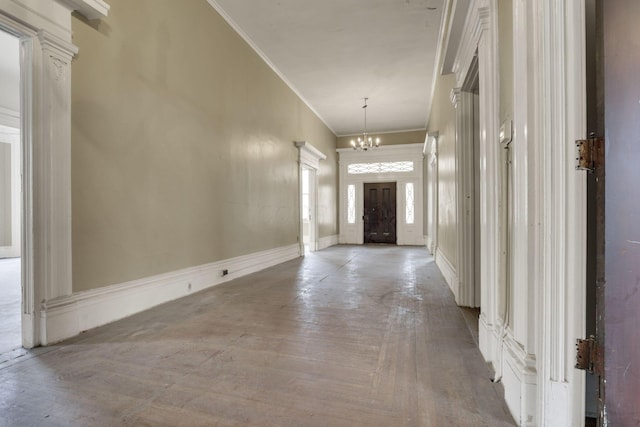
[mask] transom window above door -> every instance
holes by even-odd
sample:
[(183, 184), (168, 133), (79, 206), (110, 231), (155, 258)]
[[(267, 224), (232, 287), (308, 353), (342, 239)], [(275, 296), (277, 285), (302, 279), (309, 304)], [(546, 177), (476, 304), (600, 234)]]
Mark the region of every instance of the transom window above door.
[(364, 163), (357, 163), (349, 164), (347, 170), (348, 174), (359, 174), (382, 173), (409, 172), (413, 172), (414, 168), (414, 161), (398, 161), (396, 162), (386, 162)]

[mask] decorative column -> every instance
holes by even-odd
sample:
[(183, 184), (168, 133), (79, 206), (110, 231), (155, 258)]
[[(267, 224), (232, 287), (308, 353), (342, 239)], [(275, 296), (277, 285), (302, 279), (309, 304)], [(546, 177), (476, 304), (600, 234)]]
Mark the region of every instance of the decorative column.
[(534, 102), (538, 119), (536, 124), (537, 138), (541, 145), (539, 169), (544, 197), (541, 201), (542, 222), (541, 253), (543, 271), (538, 298), (540, 306), (538, 310), (539, 328), (537, 333), (539, 424), (546, 426), (582, 425), (584, 418), (584, 372), (574, 369), (576, 338), (583, 338), (585, 333), (586, 241), (586, 180), (584, 173), (575, 170), (575, 140), (586, 137), (585, 64), (585, 6), (583, 0), (570, 0), (559, 2), (552, 0), (534, 0), (532, 6), (532, 38), (538, 42), (532, 50), (536, 53), (534, 73), (536, 88)]
[(29, 158), (31, 162), (32, 210), (33, 231), (32, 242), (34, 294), (36, 310), (40, 309), (39, 335), (40, 344), (46, 344), (57, 341), (60, 328), (50, 325), (47, 318), (47, 309), (56, 298), (72, 295), (71, 204), (71, 60), (77, 52), (77, 47), (42, 29), (33, 40), (32, 77), (32, 116), (24, 119), (30, 123), (24, 128), (33, 130), (30, 136), (31, 152)]
[(475, 232), (474, 221), (475, 215), (474, 196), (474, 143), (475, 139), (474, 130), (474, 94), (454, 87), (451, 92), (450, 99), (456, 111), (456, 141), (455, 150), (456, 172), (456, 193), (457, 207), (456, 211), (458, 228), (457, 239), (457, 258), (458, 288), (454, 291), (457, 303), (462, 306), (475, 307), (480, 306), (480, 301), (476, 301), (475, 292), (476, 281), (474, 263), (475, 256), (481, 256), (475, 253)]

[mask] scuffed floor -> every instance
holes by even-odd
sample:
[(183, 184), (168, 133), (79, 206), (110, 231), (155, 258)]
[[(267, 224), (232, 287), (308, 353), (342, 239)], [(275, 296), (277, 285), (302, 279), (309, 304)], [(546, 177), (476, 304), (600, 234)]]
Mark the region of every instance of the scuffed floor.
[(501, 386), (490, 382), (491, 375), (445, 282), (424, 248), (385, 246), (336, 246), (155, 308), (14, 361), (0, 365), (0, 425), (44, 425), (319, 426), (481, 426), (494, 427), (514, 425), (503, 400)]

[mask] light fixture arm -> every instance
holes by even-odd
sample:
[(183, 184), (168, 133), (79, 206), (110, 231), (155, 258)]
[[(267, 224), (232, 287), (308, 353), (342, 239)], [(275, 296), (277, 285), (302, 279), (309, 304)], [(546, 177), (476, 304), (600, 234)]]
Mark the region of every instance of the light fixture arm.
[(357, 143), (355, 140), (351, 140), (351, 144), (354, 150), (360, 150), (367, 151), (368, 149), (377, 148), (380, 143), (380, 138), (376, 138), (375, 141), (370, 137), (368, 136), (367, 125), (367, 117), (368, 97), (364, 97), (364, 105), (361, 107), (364, 111), (364, 130), (362, 138), (358, 137)]

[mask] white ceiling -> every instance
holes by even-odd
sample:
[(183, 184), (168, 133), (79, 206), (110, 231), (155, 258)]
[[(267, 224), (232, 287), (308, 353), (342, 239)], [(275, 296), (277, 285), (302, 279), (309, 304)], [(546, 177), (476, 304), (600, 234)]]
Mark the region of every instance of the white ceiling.
[(370, 133), (425, 129), (430, 100), (440, 25), (445, 0), (208, 0), (211, 5), (249, 42), (338, 136), (363, 132), (362, 98), (368, 97), (367, 126)]

